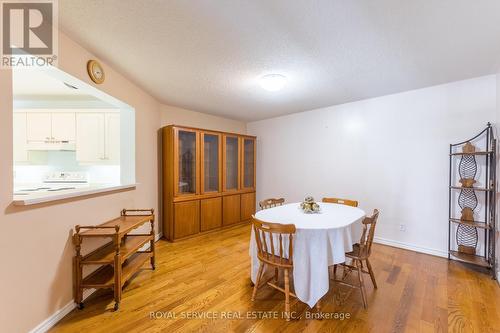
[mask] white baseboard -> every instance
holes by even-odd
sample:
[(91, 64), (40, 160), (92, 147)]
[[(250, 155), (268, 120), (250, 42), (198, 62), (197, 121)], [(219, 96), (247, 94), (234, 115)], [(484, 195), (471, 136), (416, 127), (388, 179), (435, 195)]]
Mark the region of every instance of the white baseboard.
[[(60, 309), (58, 310), (51, 316), (30, 331), (30, 333), (45, 333), (59, 322), (63, 318), (73, 310), (77, 306), (73, 299), (70, 302)], [(83, 294), (83, 298), (84, 300), (96, 291), (96, 289), (86, 289)]]
[(374, 242), (377, 243), (391, 246), (408, 250), (411, 250), (416, 252), (423, 253), (440, 257), (448, 258), (448, 253), (445, 251), (417, 246), (410, 244), (398, 241), (391, 240), (378, 237), (374, 237)]
[[(44, 333), (51, 329), (54, 326), (63, 318), (73, 310), (77, 305), (72, 299), (71, 301), (64, 306), (53, 314), (48, 318), (31, 330), (30, 333)], [(83, 293), (83, 300), (87, 299), (88, 297), (96, 291), (96, 289), (86, 289)], [(159, 240), (162, 236), (162, 233), (160, 233), (155, 236), (155, 242)]]

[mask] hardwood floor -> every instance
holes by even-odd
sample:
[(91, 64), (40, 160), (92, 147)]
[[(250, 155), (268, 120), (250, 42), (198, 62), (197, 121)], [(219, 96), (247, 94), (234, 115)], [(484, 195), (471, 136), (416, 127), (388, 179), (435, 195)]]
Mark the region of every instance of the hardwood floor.
[[(321, 311), (325, 314), (350, 314), (350, 319), (307, 319), (306, 315), (316, 313), (302, 303), (293, 300), (291, 310), (301, 314), (303, 318), (286, 323), (284, 319), (261, 319), (247, 318), (247, 311), (275, 311), (280, 315), (284, 308), (284, 295), (267, 286), (260, 289), (253, 304), (250, 299), (252, 292), (249, 277), (250, 262), (248, 254), (250, 227), (245, 225), (219, 233), (210, 234), (176, 243), (169, 243), (162, 240), (157, 243), (157, 271), (146, 270), (137, 275), (124, 290), (120, 310), (114, 313), (112, 292), (104, 292), (93, 295), (85, 303), (85, 310), (74, 310), (53, 328), (52, 332), (273, 332), (485, 332), (500, 332), (500, 287), (486, 272), (441, 258), (375, 244), (371, 259), (379, 289), (374, 291), (369, 279), (365, 279), (368, 299), (368, 309), (364, 310), (358, 290), (335, 285), (323, 299)], [(182, 318), (188, 315), (203, 315), (212, 317), (190, 319)], [(151, 313), (155, 313), (156, 317), (151, 319)]]

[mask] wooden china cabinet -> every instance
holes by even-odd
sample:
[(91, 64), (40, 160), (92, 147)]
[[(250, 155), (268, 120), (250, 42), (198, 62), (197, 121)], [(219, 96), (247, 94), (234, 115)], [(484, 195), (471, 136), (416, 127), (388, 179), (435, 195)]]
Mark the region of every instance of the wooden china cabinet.
[(249, 221), (256, 208), (255, 189), (256, 138), (251, 136), (170, 125), (162, 128), (163, 152), (163, 233), (168, 240), (173, 241), (193, 236), (202, 233), (219, 230), (222, 228)]

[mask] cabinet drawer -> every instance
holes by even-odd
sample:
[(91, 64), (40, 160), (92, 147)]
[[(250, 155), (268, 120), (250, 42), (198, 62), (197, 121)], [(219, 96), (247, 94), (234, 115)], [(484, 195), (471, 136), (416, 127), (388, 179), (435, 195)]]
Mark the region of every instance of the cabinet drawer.
[(200, 203), (198, 199), (194, 201), (190, 201), (184, 202), (174, 203), (174, 238), (176, 239), (199, 233), (200, 229)]
[(251, 193), (246, 193), (241, 195), (241, 220), (244, 221), (251, 219), (252, 215), (254, 215), (256, 210), (255, 193), (253, 192)]
[(223, 196), (223, 226), (234, 224), (240, 222), (240, 195)]
[(221, 227), (222, 223), (222, 200), (221, 196), (216, 198), (206, 199), (201, 200), (201, 231), (205, 231), (210, 230)]

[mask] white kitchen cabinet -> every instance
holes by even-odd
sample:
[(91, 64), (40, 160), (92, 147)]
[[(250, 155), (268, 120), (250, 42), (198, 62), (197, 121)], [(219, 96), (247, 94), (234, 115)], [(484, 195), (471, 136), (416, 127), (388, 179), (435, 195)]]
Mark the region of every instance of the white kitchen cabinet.
[(76, 137), (76, 127), (75, 113), (51, 113), (51, 136), (53, 140), (58, 141), (64, 141), (71, 142), (75, 141)]
[(27, 142), (36, 142), (51, 143), (65, 141), (74, 143), (76, 134), (75, 133), (75, 112), (27, 112)]
[(120, 164), (120, 113), (76, 113), (76, 158), (79, 163), (88, 164)]
[(27, 139), (27, 113), (13, 113), (13, 158), (14, 162), (28, 162)]
[(51, 113), (38, 112), (34, 113), (28, 112), (26, 120), (27, 122), (27, 141), (32, 142), (46, 142), (50, 141), (52, 136), (52, 132)]
[(106, 112), (105, 110), (87, 111), (75, 110), (77, 111), (65, 110), (55, 111), (30, 109), (23, 112), (16, 112), (14, 118), (14, 147), (15, 161), (28, 161), (28, 150), (76, 150), (76, 160), (83, 164), (120, 164), (120, 112)]
[(105, 159), (109, 162), (113, 164), (120, 164), (120, 113), (105, 113)]
[(87, 163), (104, 162), (106, 158), (105, 153), (105, 113), (76, 113), (76, 158), (79, 163)]

